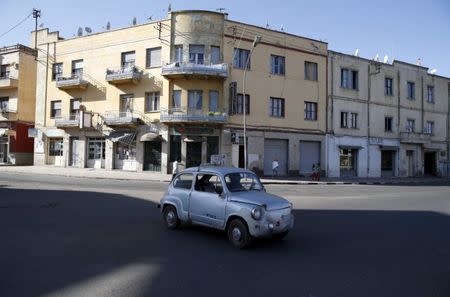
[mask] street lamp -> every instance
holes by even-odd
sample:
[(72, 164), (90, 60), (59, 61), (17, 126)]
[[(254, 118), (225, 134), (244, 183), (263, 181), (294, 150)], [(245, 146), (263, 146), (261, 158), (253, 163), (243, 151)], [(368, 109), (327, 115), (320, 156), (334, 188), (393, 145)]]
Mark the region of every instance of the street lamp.
[(247, 59), (244, 70), (243, 81), (243, 96), (242, 100), (243, 108), (243, 125), (244, 153), (244, 168), (247, 169), (247, 147), (246, 128), (246, 109), (247, 111), (246, 102), (246, 96), (245, 92), (246, 84), (246, 76), (248, 67), (250, 60), (251, 57), (255, 48), (261, 41), (262, 36), (256, 35), (254, 38), (250, 52), (247, 58)]

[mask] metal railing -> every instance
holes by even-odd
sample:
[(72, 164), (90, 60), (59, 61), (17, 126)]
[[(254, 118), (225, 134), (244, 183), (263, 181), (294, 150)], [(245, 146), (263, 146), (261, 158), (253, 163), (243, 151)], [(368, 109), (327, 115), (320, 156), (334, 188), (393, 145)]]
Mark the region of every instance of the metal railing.
[(75, 114), (71, 114), (68, 116), (55, 118), (55, 126), (58, 127), (76, 127), (80, 125), (80, 114), (78, 113), (73, 113)]
[(79, 74), (77, 75), (75, 74), (68, 77), (59, 76), (56, 80), (57, 87), (77, 86), (81, 86), (86, 85), (89, 83), (87, 81), (83, 79), (83, 74)]
[(106, 71), (106, 80), (109, 81), (122, 80), (129, 79), (138, 80), (142, 77), (142, 72), (138, 67), (134, 66), (126, 66), (128, 67), (123, 67), (116, 69), (112, 68), (108, 68)]
[(212, 64), (199, 64), (183, 62), (171, 62), (166, 64), (162, 66), (162, 75), (190, 74), (206, 75), (211, 76), (217, 76), (226, 78), (228, 75), (228, 63)]
[(136, 123), (140, 121), (144, 121), (144, 118), (141, 112), (137, 111), (129, 110), (131, 111), (106, 111), (103, 115), (103, 119), (105, 124), (108, 125), (112, 125), (129, 124)]
[(161, 109), (160, 116), (161, 122), (208, 122), (223, 123), (227, 122), (228, 118), (228, 114), (225, 109), (220, 109), (216, 111), (207, 111), (193, 108), (189, 107), (174, 107), (168, 108)]
[(401, 141), (405, 142), (416, 143), (426, 143), (430, 141), (432, 134), (426, 133), (422, 133), (407, 131), (403, 131), (405, 132), (400, 132), (400, 135)]

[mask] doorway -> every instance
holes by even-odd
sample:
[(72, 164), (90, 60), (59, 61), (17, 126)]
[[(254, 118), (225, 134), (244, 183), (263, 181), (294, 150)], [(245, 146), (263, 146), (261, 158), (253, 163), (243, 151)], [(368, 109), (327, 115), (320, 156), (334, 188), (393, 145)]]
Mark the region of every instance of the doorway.
[(201, 164), (202, 148), (202, 142), (187, 142), (186, 161), (186, 168), (199, 166)]
[(425, 152), (424, 155), (424, 174), (427, 175), (431, 175), (435, 176), (436, 174), (436, 152)]
[(8, 148), (8, 144), (6, 143), (0, 143), (0, 163), (7, 163)]
[(79, 166), (81, 162), (81, 160), (78, 151), (79, 138), (77, 137), (70, 137), (70, 143), (69, 150), (70, 150), (69, 154), (70, 158), (69, 162), (70, 166)]
[(161, 171), (161, 149), (162, 145), (161, 141), (146, 141), (144, 147), (144, 171), (157, 171), (157, 172)]
[(414, 151), (412, 150), (408, 150), (406, 151), (407, 161), (407, 175), (408, 177), (412, 177), (415, 175), (414, 168)]
[(395, 165), (395, 151), (391, 150), (382, 150), (381, 153), (381, 175), (384, 177), (394, 176), (395, 168), (394, 163)]

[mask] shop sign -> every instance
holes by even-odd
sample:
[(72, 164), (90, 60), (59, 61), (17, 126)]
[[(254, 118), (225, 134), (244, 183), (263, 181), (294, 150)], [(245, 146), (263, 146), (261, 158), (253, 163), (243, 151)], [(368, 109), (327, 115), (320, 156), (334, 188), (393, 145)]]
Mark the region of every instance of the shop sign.
[(369, 144), (374, 145), (383, 145), (383, 138), (379, 137), (370, 137), (369, 140)]
[(211, 155), (211, 161), (210, 159), (211, 164), (213, 164), (219, 166), (225, 166), (226, 162), (226, 155), (224, 154), (214, 154), (216, 155)]
[(173, 126), (171, 135), (210, 135), (214, 133), (214, 129), (213, 128), (203, 127), (174, 127)]

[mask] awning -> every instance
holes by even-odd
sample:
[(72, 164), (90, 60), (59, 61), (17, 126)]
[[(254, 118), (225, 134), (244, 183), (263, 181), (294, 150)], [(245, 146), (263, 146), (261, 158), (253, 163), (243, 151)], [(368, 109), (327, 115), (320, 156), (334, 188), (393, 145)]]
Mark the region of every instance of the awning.
[(0, 129), (0, 137), (4, 136), (8, 130), (9, 129)]
[(142, 142), (149, 141), (159, 141), (161, 140), (161, 136), (158, 134), (154, 132), (147, 132), (140, 137), (140, 141)]
[(355, 149), (360, 150), (358, 149), (363, 149), (363, 147), (361, 146), (344, 145), (339, 145), (339, 148), (342, 149)]
[(124, 132), (114, 131), (109, 134), (108, 139), (109, 139), (113, 142), (120, 142), (125, 144), (129, 144), (135, 140), (136, 136), (136, 132)]
[(380, 150), (390, 150), (392, 151), (399, 150), (399, 146), (394, 146), (384, 145), (380, 145)]
[(59, 137), (64, 137), (65, 133), (63, 130), (57, 129), (48, 129), (44, 131), (44, 133), (47, 137), (52, 138), (52, 137), (56, 137), (61, 138)]

